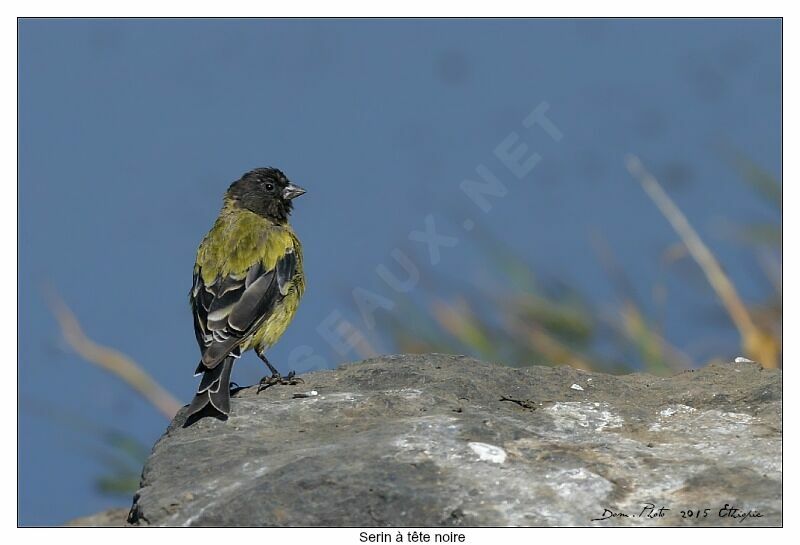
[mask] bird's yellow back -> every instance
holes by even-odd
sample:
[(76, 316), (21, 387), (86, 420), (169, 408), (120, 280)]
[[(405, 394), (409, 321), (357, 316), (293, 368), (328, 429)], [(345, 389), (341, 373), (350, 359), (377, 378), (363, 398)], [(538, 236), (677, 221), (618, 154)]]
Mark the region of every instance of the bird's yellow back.
[(198, 249), (195, 272), (200, 271), (203, 281), (210, 286), (218, 276), (244, 276), (253, 264), (260, 260), (267, 271), (273, 269), (280, 258), (290, 251), (294, 252), (297, 258), (297, 266), (295, 276), (299, 276), (299, 290), (301, 295), (304, 288), (302, 261), (302, 248), (289, 223), (278, 225), (269, 220), (250, 211), (235, 206), (230, 202), (226, 202), (213, 227), (206, 236)]

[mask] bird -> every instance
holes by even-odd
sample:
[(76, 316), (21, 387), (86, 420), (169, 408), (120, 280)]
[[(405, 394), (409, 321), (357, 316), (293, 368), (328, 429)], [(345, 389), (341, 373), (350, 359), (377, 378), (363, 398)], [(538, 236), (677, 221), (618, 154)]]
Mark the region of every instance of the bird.
[(294, 199), (307, 191), (294, 184), (279, 169), (268, 167), (253, 169), (231, 184), (224, 196), (222, 208), (215, 222), (198, 247), (189, 297), (193, 316), (195, 336), (202, 355), (194, 375), (202, 377), (187, 411), (187, 425), (195, 414), (198, 418), (210, 414), (226, 420), (230, 412), (231, 373), (235, 361), (252, 348), (272, 374), (261, 379), (259, 389), (276, 384), (298, 384), (293, 371), (283, 378), (264, 354), (282, 335), (294, 317), (305, 288), (302, 246), (289, 221)]

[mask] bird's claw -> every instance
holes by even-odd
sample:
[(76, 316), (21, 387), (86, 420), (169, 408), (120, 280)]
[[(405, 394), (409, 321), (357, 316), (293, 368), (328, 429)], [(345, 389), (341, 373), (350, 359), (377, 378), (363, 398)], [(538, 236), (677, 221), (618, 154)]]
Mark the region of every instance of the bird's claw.
[(300, 377), (296, 377), (293, 370), (284, 377), (279, 374), (275, 374), (263, 377), (259, 382), (257, 393), (259, 393), (263, 390), (277, 384), (286, 385), (296, 385), (305, 382)]

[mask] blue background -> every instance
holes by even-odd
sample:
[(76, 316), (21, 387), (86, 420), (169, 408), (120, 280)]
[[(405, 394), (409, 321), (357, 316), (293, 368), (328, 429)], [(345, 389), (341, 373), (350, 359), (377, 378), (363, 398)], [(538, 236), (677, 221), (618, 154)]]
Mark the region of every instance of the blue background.
[[(777, 20), (328, 20), (20, 20), (19, 39), (19, 523), (52, 524), (131, 501), (101, 495), (94, 486), (101, 469), (93, 425), (123, 429), (149, 446), (164, 431), (166, 420), (120, 382), (67, 351), (42, 295), (42, 286), (54, 286), (79, 317), (88, 335), (135, 358), (163, 385), (185, 403), (191, 399), (197, 354), (187, 302), (195, 248), (214, 220), (227, 185), (250, 167), (274, 165), (309, 192), (298, 200), (293, 223), (304, 244), (309, 288), (295, 320), (270, 357), (283, 370), (305, 371), (359, 358), (357, 353), (337, 354), (316, 330), (322, 320), (336, 310), (364, 328), (350, 292), (357, 286), (390, 296), (375, 270), (399, 246), (425, 262), (426, 247), (407, 239), (432, 213), (439, 231), (460, 236), (457, 247), (444, 249), (435, 273), (461, 282), (479, 282), (493, 271), (458, 225), (466, 214), (537, 266), (586, 290), (601, 308), (615, 296), (592, 248), (592, 236), (604, 236), (645, 296), (653, 278), (666, 275), (671, 301), (666, 315), (667, 337), (697, 360), (737, 352), (738, 337), (728, 321), (707, 318), (719, 308), (706, 285), (663, 270), (659, 257), (676, 235), (624, 168), (625, 153), (637, 153), (660, 179), (724, 264), (747, 301), (767, 295), (753, 254), (728, 236), (736, 221), (774, 221), (774, 215), (740, 180), (720, 149), (737, 149), (778, 177), (781, 169), (781, 23)], [(513, 130), (543, 159), (526, 179), (518, 181), (494, 158), (493, 149)], [(509, 198), (492, 199), (492, 211), (483, 215), (458, 188), (483, 163), (509, 187)], [(543, 100), (564, 138), (556, 143), (542, 131), (522, 129), (521, 120)], [(260, 362), (248, 356), (238, 366), (234, 379), (246, 385), (264, 374)], [(298, 357), (300, 346), (311, 347), (313, 358)]]

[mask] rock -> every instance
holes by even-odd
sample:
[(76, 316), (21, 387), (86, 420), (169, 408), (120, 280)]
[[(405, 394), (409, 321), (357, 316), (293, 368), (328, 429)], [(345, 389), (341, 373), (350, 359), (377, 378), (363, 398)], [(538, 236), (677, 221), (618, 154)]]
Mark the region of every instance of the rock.
[(196, 526), (582, 526), (653, 525), (682, 526), (777, 526), (782, 524), (782, 466), (781, 373), (749, 362), (714, 365), (665, 379), (643, 374), (614, 376), (562, 367), (509, 368), (459, 356), (432, 354), (382, 357), (304, 376), (305, 384), (272, 387), (257, 395), (254, 387), (239, 390), (232, 400), (232, 414), (226, 422), (207, 417), (184, 429), (185, 410), (181, 411), (155, 446), (145, 468), (128, 522), (141, 525)]
[(126, 524), (126, 518), (129, 511), (127, 508), (113, 508), (93, 515), (77, 518), (67, 522), (64, 526), (73, 527), (124, 527)]

